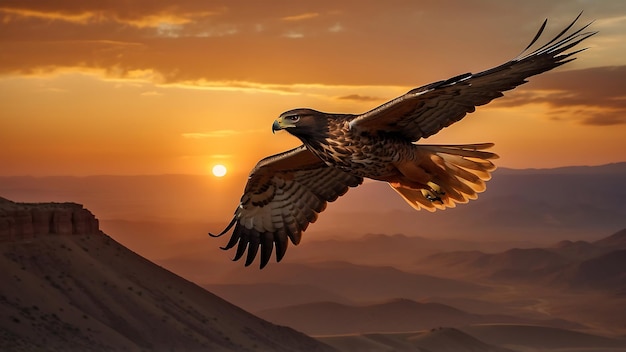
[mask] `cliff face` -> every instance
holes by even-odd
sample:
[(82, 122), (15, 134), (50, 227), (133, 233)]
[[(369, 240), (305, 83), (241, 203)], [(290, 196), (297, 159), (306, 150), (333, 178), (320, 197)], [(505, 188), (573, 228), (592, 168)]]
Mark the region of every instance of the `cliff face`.
[(39, 203), (35, 204), (25, 203), (16, 203), (0, 197), (0, 242), (10, 241), (20, 239), (33, 238), (39, 236), (53, 234), (63, 235), (84, 234), (96, 234), (100, 233), (98, 221), (92, 213), (79, 204), (73, 203)]

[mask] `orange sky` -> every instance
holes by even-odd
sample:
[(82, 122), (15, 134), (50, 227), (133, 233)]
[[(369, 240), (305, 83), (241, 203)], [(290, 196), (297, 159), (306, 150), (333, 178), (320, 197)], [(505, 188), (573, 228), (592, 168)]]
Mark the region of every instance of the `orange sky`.
[(282, 112), (299, 106), (332, 112), (364, 112), (415, 87), (466, 72), (484, 70), (514, 57), (529, 42), (545, 17), (549, 17), (548, 34), (555, 34), (583, 9), (582, 24), (595, 19), (592, 28), (601, 32), (585, 42), (591, 49), (578, 55), (577, 61), (537, 78), (429, 139), (428, 143), (495, 142), (500, 166), (519, 168), (601, 164), (626, 160), (626, 2), (622, 1), (406, 1), (215, 1), (191, 0), (174, 2), (161, 0), (92, 2), (92, 1), (4, 1), (0, 7), (0, 175), (55, 175), (207, 173), (216, 162), (227, 166), (231, 175), (245, 175), (260, 158), (300, 144), (286, 133), (271, 134), (272, 120)]

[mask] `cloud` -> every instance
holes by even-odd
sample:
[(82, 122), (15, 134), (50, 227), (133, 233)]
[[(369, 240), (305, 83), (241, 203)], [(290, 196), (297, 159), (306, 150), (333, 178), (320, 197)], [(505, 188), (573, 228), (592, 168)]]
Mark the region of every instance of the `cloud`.
[(143, 92), (139, 95), (144, 96), (161, 96), (164, 94), (156, 91), (146, 91), (148, 92)]
[(231, 154), (213, 154), (209, 156), (210, 158), (219, 159), (228, 159), (233, 157), (233, 155)]
[(182, 133), (182, 137), (188, 139), (203, 139), (224, 138), (231, 137), (237, 135), (245, 134), (258, 133), (263, 130), (257, 129), (252, 130), (217, 130), (204, 132), (200, 132)]
[(296, 31), (289, 31), (283, 35), (284, 37), (292, 39), (297, 39), (304, 38), (304, 34), (300, 32)]
[(215, 130), (217, 131), (203, 132), (182, 133), (182, 137), (188, 139), (200, 139), (215, 138), (219, 138), (228, 137), (237, 134), (237, 131), (233, 130)]
[(3, 16), (3, 22), (7, 23), (11, 21), (18, 20), (21, 18), (33, 18), (49, 20), (55, 20), (81, 24), (86, 24), (96, 20), (100, 17), (96, 13), (88, 12), (68, 13), (55, 11), (47, 12), (22, 8), (12, 8), (0, 7), (0, 12)]
[(626, 117), (624, 116), (625, 110), (616, 110), (618, 111), (606, 112), (600, 112), (592, 114), (584, 114), (588, 116), (583, 118), (581, 122), (586, 125), (605, 126), (618, 125), (622, 124), (626, 124)]
[(546, 104), (551, 107), (550, 117), (561, 121), (565, 115), (567, 120), (573, 120), (588, 125), (605, 126), (609, 125), (626, 124), (626, 66), (613, 66), (611, 67), (600, 67), (580, 70), (562, 71), (548, 74), (530, 79), (531, 84), (506, 94), (506, 98), (497, 101), (499, 106), (515, 107), (533, 103), (540, 104)]
[(320, 13), (312, 12), (308, 12), (310, 13), (306, 13), (284, 17), (280, 18), (284, 21), (290, 21), (292, 22), (306, 20), (318, 17)]
[(50, 87), (46, 87), (40, 89), (41, 92), (58, 93), (67, 93), (68, 91), (69, 90), (62, 88)]
[(170, 25), (183, 25), (199, 19), (215, 15), (219, 13), (218, 11), (184, 12), (177, 11), (173, 8), (166, 9), (162, 9), (154, 13), (128, 13), (118, 12), (113, 9), (67, 10), (42, 10), (30, 8), (17, 7), (0, 7), (0, 12), (3, 16), (3, 22), (18, 21), (23, 18), (30, 18), (46, 20), (60, 21), (84, 25), (92, 23), (115, 22), (126, 24), (140, 28), (150, 27), (156, 28), (165, 24)]
[(336, 33), (340, 32), (344, 30), (344, 27), (339, 23), (337, 23), (328, 28), (328, 30), (329, 32)]
[(354, 101), (367, 102), (384, 100), (384, 99), (376, 97), (359, 95), (357, 94), (351, 94), (349, 95), (341, 96), (336, 99), (343, 100), (350, 100)]
[(283, 95), (301, 94), (297, 91), (297, 87), (293, 85), (267, 84), (243, 81), (209, 81), (202, 79), (198, 80), (164, 83), (163, 86), (166, 86), (191, 89), (229, 91), (250, 92), (269, 93)]
[[(328, 0), (311, 3), (271, 0), (262, 3), (185, 0), (174, 2), (164, 0), (56, 1), (34, 0), (3, 0), (0, 8), (0, 74), (25, 74), (54, 68), (99, 69), (107, 71), (152, 70), (169, 83), (205, 81), (246, 81), (273, 84), (392, 85), (417, 86), (468, 71), (494, 66), (514, 55), (531, 39), (545, 14), (554, 14), (547, 31), (556, 30), (569, 19), (561, 10), (569, 4), (561, 0), (518, 2), (496, 7), (462, 2), (417, 2), (394, 0), (390, 2), (362, 1), (355, 12), (353, 2)], [(601, 24), (601, 34), (593, 38), (593, 46), (577, 64), (600, 66), (597, 62), (624, 61), (622, 40), (626, 35), (622, 18), (626, 12), (626, 4), (616, 3), (610, 7), (600, 6), (585, 13), (584, 18), (611, 18)], [(611, 38), (613, 45), (597, 45), (604, 38)], [(441, 18), (450, 19), (442, 27)], [(117, 45), (112, 43), (133, 43), (133, 45)]]

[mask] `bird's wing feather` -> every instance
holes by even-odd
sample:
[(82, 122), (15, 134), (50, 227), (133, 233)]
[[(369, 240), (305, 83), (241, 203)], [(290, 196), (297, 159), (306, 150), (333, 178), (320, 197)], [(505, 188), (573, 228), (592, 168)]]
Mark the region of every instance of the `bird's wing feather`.
[(597, 32), (583, 32), (591, 23), (586, 25), (570, 34), (566, 34), (579, 18), (581, 14), (553, 39), (539, 48), (527, 54), (528, 49), (533, 46), (540, 36), (547, 22), (544, 22), (537, 34), (526, 49), (516, 58), (501, 65), (476, 74), (468, 73), (413, 89), (407, 93), (372, 110), (356, 117), (350, 123), (350, 127), (374, 133), (381, 131), (395, 133), (413, 141), (433, 135), (442, 129), (462, 119), (466, 114), (474, 111), (476, 106), (483, 105), (503, 95), (504, 91), (510, 90), (526, 82), (526, 78), (552, 69), (574, 59), (571, 56), (583, 50), (563, 53)]
[(334, 201), (351, 187), (355, 187), (362, 183), (362, 178), (348, 174), (336, 168), (327, 166), (304, 146), (299, 147), (261, 160), (251, 172), (240, 203), (230, 224), (222, 233), (212, 236), (221, 236), (234, 227), (230, 240), (223, 249), (229, 249), (238, 246), (233, 260), (239, 260), (247, 250), (246, 267), (252, 263), (260, 249), (262, 269), (269, 260), (274, 247), (276, 247), (276, 260), (280, 261), (284, 255), (289, 241), (298, 245), (302, 233), (308, 225), (316, 220), (318, 214), (324, 210), (328, 202)]

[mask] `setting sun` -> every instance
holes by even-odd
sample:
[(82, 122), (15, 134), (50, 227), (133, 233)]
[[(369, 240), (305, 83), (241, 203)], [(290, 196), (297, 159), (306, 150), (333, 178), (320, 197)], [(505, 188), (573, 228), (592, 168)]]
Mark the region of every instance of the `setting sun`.
[(223, 177), (227, 172), (227, 170), (225, 166), (220, 164), (213, 166), (212, 171), (213, 175), (217, 177)]

